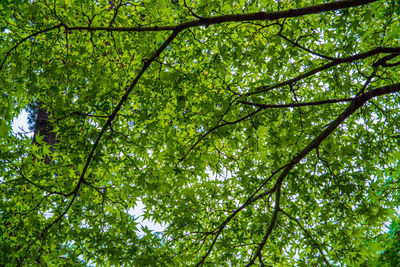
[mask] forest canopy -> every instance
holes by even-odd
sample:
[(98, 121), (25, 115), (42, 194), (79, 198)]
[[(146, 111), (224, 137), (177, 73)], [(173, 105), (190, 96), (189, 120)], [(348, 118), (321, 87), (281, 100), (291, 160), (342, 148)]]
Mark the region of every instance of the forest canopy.
[[(70, 265), (199, 266), (338, 266), (393, 266), (400, 261), (399, 218), (400, 146), (400, 9), (398, 1), (350, 0), (333, 1), (247, 0), (136, 0), (44, 0), (18, 1), (0, 1), (0, 265)], [(31, 134), (12, 132), (12, 122), (25, 110), (30, 114)], [(150, 231), (132, 211), (141, 202), (145, 206), (143, 218), (166, 226), (162, 232)]]

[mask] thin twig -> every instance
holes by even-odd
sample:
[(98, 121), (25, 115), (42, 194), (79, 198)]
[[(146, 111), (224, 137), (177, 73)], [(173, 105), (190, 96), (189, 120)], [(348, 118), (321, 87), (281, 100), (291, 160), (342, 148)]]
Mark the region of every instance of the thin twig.
[(132, 82), (126, 89), (125, 93), (120, 100), (112, 113), (108, 118), (107, 122), (105, 123), (92, 147), (84, 165), (77, 184), (73, 190), (69, 193), (64, 196), (68, 196), (66, 197), (72, 196), (72, 197), (69, 203), (62, 213), (58, 215), (56, 219), (45, 227), (40, 236), (44, 236), (50, 228), (62, 219), (71, 207), (75, 200), (82, 185), (84, 181), (85, 175), (88, 169), (90, 163), (94, 155), (95, 151), (99, 144), (101, 139), (111, 124), (124, 103), (127, 101), (129, 95), (140, 78), (151, 64), (165, 49), (175, 38), (179, 33), (178, 31), (174, 31), (159, 48), (144, 64), (142, 68), (136, 76)]
[(330, 60), (335, 60), (335, 58), (333, 57), (327, 56), (314, 51), (305, 47), (301, 45), (297, 42), (291, 40), (285, 36), (280, 32), (279, 31), (278, 36), (279, 36), (294, 46), (299, 48), (309, 53), (322, 58)]
[(305, 228), (298, 219), (292, 216), (283, 210), (281, 208), (279, 211), (289, 218), (289, 219), (294, 221), (302, 230), (306, 235), (312, 242), (317, 248), (319, 250), (322, 257), (327, 266), (331, 266), (331, 265), (324, 254), (324, 253), (320, 246), (314, 239), (309, 232)]
[(333, 99), (317, 101), (309, 102), (298, 103), (280, 104), (268, 104), (256, 103), (245, 101), (239, 101), (239, 103), (255, 106), (263, 109), (278, 108), (289, 108), (307, 106), (311, 106), (328, 104), (337, 103), (350, 102), (355, 100), (356, 99), (354, 96), (353, 98)]
[(22, 39), (10, 49), (7, 52), (0, 66), (0, 71), (1, 71), (8, 57), (11, 53), (14, 50), (20, 45), (27, 40), (31, 38), (46, 32), (51, 31), (55, 29), (61, 28), (63, 25), (64, 24), (59, 24), (52, 27), (41, 30), (37, 32), (33, 33)]

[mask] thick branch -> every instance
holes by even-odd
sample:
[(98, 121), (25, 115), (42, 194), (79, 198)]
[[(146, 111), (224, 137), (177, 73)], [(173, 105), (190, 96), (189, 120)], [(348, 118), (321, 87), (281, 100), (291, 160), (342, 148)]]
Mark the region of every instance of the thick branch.
[(144, 65), (130, 85), (127, 88), (124, 95), (122, 97), (104, 125), (92, 147), (84, 166), (78, 183), (76, 187), (72, 193), (75, 194), (78, 190), (83, 181), (88, 167), (95, 152), (96, 148), (97, 148), (102, 137), (115, 118), (122, 106), (127, 100), (129, 95), (141, 77), (154, 60), (161, 54), (164, 50), (175, 38), (178, 35), (179, 31), (174, 31), (158, 50), (144, 63)]
[[(333, 121), (326, 127), (324, 131), (318, 136), (307, 146), (289, 163), (288, 167), (290, 169), (307, 155), (311, 151), (319, 146), (323, 140), (327, 138), (340, 124), (356, 111), (364, 104), (369, 100), (375, 97), (387, 94), (395, 93), (400, 91), (400, 84), (394, 84), (392, 85), (384, 86), (370, 91), (356, 97), (350, 105)], [(285, 173), (285, 169), (281, 175), (281, 176)]]
[(0, 66), (0, 70), (1, 70), (11, 52), (17, 48), (21, 44), (30, 38), (49, 31), (59, 28), (64, 27), (67, 33), (75, 30), (82, 31), (107, 31), (112, 32), (116, 31), (123, 32), (137, 32), (160, 31), (171, 31), (179, 32), (185, 29), (201, 26), (207, 26), (230, 22), (239, 22), (263, 20), (275, 20), (285, 18), (290, 18), (313, 14), (349, 8), (376, 2), (378, 0), (344, 0), (342, 1), (333, 2), (296, 9), (291, 9), (282, 11), (268, 12), (262, 12), (243, 14), (233, 14), (210, 17), (202, 18), (196, 20), (174, 25), (142, 27), (100, 27), (80, 26), (70, 27), (67, 25), (62, 23), (57, 25), (34, 33), (22, 39), (7, 52)]
[(400, 53), (400, 47), (379, 47), (374, 49), (367, 52), (362, 53), (347, 57), (335, 59), (334, 61), (304, 73), (294, 78), (276, 84), (271, 86), (261, 86), (255, 89), (255, 91), (245, 94), (245, 96), (249, 96), (260, 93), (265, 92), (282, 87), (287, 85), (291, 85), (303, 79), (320, 72), (328, 69), (335, 66), (345, 63), (350, 63), (358, 60), (365, 59), (372, 56), (383, 53)]
[(378, 1), (376, 0), (344, 0), (342, 1), (338, 1), (327, 3), (296, 9), (291, 9), (282, 11), (268, 12), (260, 12), (244, 14), (233, 14), (210, 17), (206, 17), (196, 20), (174, 25), (141, 27), (84, 27), (86, 26), (78, 27), (68, 27), (68, 30), (104, 31), (136, 32), (153, 31), (161, 31), (178, 30), (180, 31), (189, 28), (201, 26), (207, 26), (229, 22), (238, 22), (264, 20), (275, 20), (285, 18), (290, 18), (313, 14), (331, 11), (359, 6)]
[[(246, 14), (225, 15), (199, 19), (172, 26), (161, 26), (134, 28), (118, 28), (108, 27), (110, 28), (71, 27), (61, 24), (34, 33), (22, 39), (7, 52), (0, 66), (1, 70), (9, 55), (21, 44), (30, 38), (38, 35), (58, 28), (65, 27), (66, 31), (77, 30), (83, 30), (94, 31), (98, 30), (109, 31), (161, 31), (174, 30), (168, 38), (163, 44), (149, 59), (145, 61), (143, 66), (134, 79), (126, 89), (124, 94), (100, 131), (89, 153), (79, 177), (77, 184), (73, 190), (64, 196), (71, 198), (64, 211), (60, 214), (49, 224), (44, 228), (41, 235), (44, 236), (50, 228), (61, 220), (73, 204), (78, 195), (79, 190), (84, 182), (85, 176), (97, 148), (103, 136), (111, 125), (121, 108), (123, 104), (127, 101), (130, 94), (142, 76), (155, 59), (157, 58), (182, 30), (189, 28), (203, 25), (204, 26), (229, 22), (235, 22), (261, 20), (274, 20), (284, 18), (296, 17), (330, 11), (362, 5), (374, 2), (377, 0), (345, 0), (307, 7), (298, 9), (274, 12), (262, 12)], [(280, 185), (290, 169), (304, 157), (324, 139), (346, 118), (368, 100), (363, 98), (367, 93), (357, 98), (353, 103), (363, 102), (340, 121), (337, 124), (325, 137), (313, 144), (314, 140), (305, 150), (304, 155), (300, 154), (288, 165), (284, 169), (282, 173), (279, 177), (273, 190), (277, 190), (277, 201), (275, 209), (279, 208), (279, 203)], [(245, 203), (235, 214), (245, 207), (254, 202), (259, 197), (255, 197)], [(224, 227), (235, 215), (232, 215), (231, 219), (227, 220), (225, 224), (219, 229), (220, 233)], [(236, 121), (227, 123), (225, 125), (236, 123)], [(268, 234), (265, 239), (265, 243), (270, 233), (266, 232)], [(272, 222), (271, 231), (272, 231), (274, 219)], [(346, 112), (352, 105), (350, 105)]]
[[(285, 178), (293, 167), (309, 154), (312, 150), (318, 148), (322, 141), (326, 139), (338, 126), (356, 111), (361, 107), (369, 100), (373, 98), (378, 96), (400, 92), (400, 84), (394, 84), (392, 85), (384, 86), (370, 91), (354, 98), (356, 99), (333, 121), (316, 137), (286, 165), (277, 180), (276, 185), (280, 184)], [(269, 194), (269, 192), (264, 192), (254, 197), (254, 200), (260, 199)]]
[[(341, 123), (356, 111), (369, 100), (375, 97), (393, 93), (400, 92), (400, 84), (394, 84), (375, 89), (354, 98), (353, 102), (333, 121), (308, 145), (301, 151), (287, 164), (272, 174), (268, 180), (274, 176), (277, 173), (283, 169), (276, 182), (274, 188), (260, 194), (256, 195), (265, 185), (265, 183), (253, 194), (237, 209), (216, 228), (214, 239), (209, 249), (196, 266), (200, 266), (205, 260), (211, 252), (218, 238), (222, 231), (226, 226), (241, 210), (254, 203), (258, 200), (276, 191), (276, 198), (280, 198), (280, 193), (277, 192), (280, 188), (283, 181), (294, 166), (310, 153), (314, 149), (318, 147), (322, 141), (326, 139)], [(259, 256), (268, 239), (273, 227), (280, 208), (278, 203), (276, 201), (273, 217), (271, 220), (270, 224), (262, 243), (257, 252), (248, 265), (253, 264), (255, 259)]]
[[(361, 107), (369, 100), (378, 96), (400, 92), (400, 84), (394, 84), (375, 89), (354, 98), (353, 102), (312, 141), (289, 162), (283, 169), (276, 182), (275, 187), (256, 196), (254, 194), (239, 208), (224, 221), (221, 226), (224, 228), (241, 210), (260, 199), (276, 191), (276, 198), (278, 199), (280, 195), (279, 191), (283, 181), (294, 166), (307, 156), (311, 151), (319, 146), (323, 140), (324, 140), (345, 120)], [(263, 240), (254, 256), (248, 265), (253, 264), (255, 260), (261, 253), (262, 249), (265, 245), (273, 228), (278, 213), (280, 209), (279, 202), (276, 202), (273, 216)], [(218, 236), (222, 231), (219, 227), (218, 232)], [(205, 261), (205, 257), (203, 257), (201, 263)], [(207, 252), (207, 256), (211, 252)]]
[[(231, 213), (231, 215), (224, 220), (214, 231), (210, 232), (211, 233), (215, 235), (214, 239), (207, 252), (202, 257), (199, 263), (196, 264), (196, 266), (200, 266), (205, 260), (211, 252), (219, 236), (222, 232), (223, 230), (234, 217), (242, 210), (256, 201), (259, 198), (254, 198), (254, 197), (272, 178), (274, 176), (281, 171), (284, 167), (281, 167), (272, 173), (260, 187), (249, 197), (247, 199), (241, 206)], [(276, 187), (275, 187), (268, 191), (267, 190), (268, 194), (271, 194), (276, 191)]]
[(264, 236), (262, 241), (259, 245), (257, 250), (255, 254), (251, 259), (250, 262), (245, 266), (250, 266), (255, 263), (254, 262), (257, 257), (261, 257), (261, 253), (274, 227), (278, 214), (280, 210), (280, 206), (281, 188), (281, 182), (276, 185), (276, 195), (274, 211), (270, 222), (269, 222), (267, 230)]

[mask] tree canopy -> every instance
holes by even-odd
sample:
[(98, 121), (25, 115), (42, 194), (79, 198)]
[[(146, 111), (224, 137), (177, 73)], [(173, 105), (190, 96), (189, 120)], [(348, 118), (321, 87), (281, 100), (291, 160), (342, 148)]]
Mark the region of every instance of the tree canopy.
[[(1, 45), (0, 90), (0, 265), (84, 265), (187, 266), (233, 266), (252, 265), (269, 266), (374, 265), (393, 264), (398, 258), (399, 201), (400, 85), (400, 10), (398, 1), (350, 0), (335, 1), (271, 0), (142, 0), (45, 0), (19, 1), (7, 0), (0, 3)], [(30, 107), (35, 137), (12, 133), (12, 123), (21, 111)], [(139, 200), (145, 205), (144, 218), (167, 225), (163, 232), (150, 231), (132, 212)]]

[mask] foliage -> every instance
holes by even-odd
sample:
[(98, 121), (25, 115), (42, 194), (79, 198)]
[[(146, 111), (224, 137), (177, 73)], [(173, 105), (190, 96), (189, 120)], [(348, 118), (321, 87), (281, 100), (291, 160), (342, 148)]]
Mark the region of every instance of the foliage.
[[(399, 95), (399, 9), (396, 1), (353, 0), (347, 1), (232, 0), (214, 1), (151, 0), (139, 1), (34, 0), (30, 1), (2, 1), (0, 5), (1, 44), (0, 105), (0, 195), (0, 264), (98, 265), (131, 264), (138, 266), (192, 265), (221, 266), (261, 265), (274, 266), (358, 265), (373, 260), (385, 249), (382, 239), (376, 238), (386, 230), (383, 223), (395, 220), (399, 206), (398, 178), (400, 114)], [(11, 123), (21, 110), (38, 101), (51, 115), (52, 128), (57, 137), (57, 143), (49, 144), (39, 135), (34, 143), (26, 136), (12, 134)], [(141, 227), (131, 211), (139, 199), (146, 205), (144, 217), (168, 225), (161, 234)], [(384, 251), (383, 257), (395, 259)]]
[(379, 263), (383, 264), (384, 263), (385, 263), (389, 266), (395, 266), (399, 264), (400, 260), (400, 236), (398, 220), (397, 220), (391, 225), (390, 229), (390, 233), (388, 239), (387, 238), (388, 241), (385, 246), (385, 250), (379, 255)]

